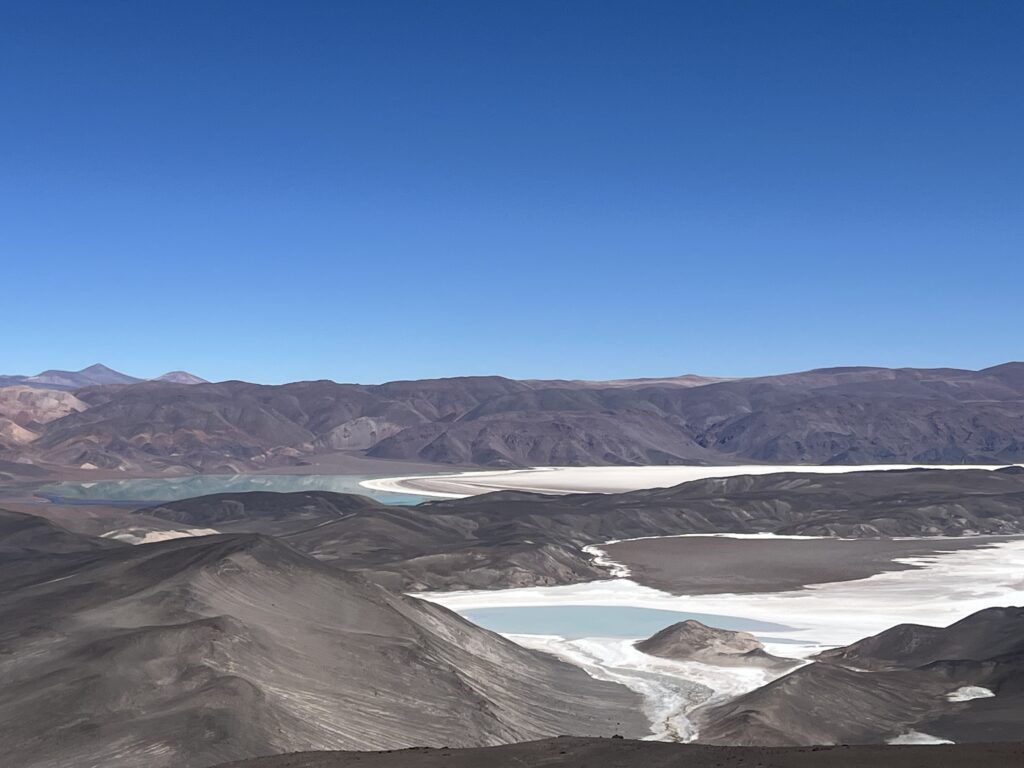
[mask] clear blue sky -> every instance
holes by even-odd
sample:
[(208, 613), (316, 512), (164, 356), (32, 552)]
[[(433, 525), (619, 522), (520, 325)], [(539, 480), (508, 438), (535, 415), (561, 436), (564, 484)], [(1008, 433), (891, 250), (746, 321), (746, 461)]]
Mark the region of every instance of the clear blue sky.
[(617, 377), (695, 372), (740, 376), (842, 364), (982, 367), (1024, 356), (1024, 3), (977, 0), (750, 2), (444, 1), (391, 2), (14, 0), (0, 4), (0, 374), (102, 362), (140, 376), (183, 367), (211, 379), (364, 381), (487, 373), (526, 377)]

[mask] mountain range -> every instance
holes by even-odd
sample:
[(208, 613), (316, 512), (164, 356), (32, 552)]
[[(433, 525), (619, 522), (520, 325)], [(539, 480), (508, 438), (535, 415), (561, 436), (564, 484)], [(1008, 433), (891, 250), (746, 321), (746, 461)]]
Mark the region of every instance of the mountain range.
[[(138, 383), (144, 380), (114, 370), (102, 364), (95, 364), (77, 371), (51, 369), (32, 376), (8, 375), (0, 375), (0, 386), (7, 386), (19, 384), (39, 388), (72, 390), (86, 387)], [(208, 383), (203, 379), (185, 371), (172, 371), (151, 380), (188, 384)]]
[[(0, 409), (9, 425), (0, 436), (0, 458), (57, 467), (118, 469), (125, 472), (228, 473), (310, 464), (331, 453), (350, 452), (372, 457), (465, 466), (512, 467), (545, 465), (799, 463), (830, 464), (903, 463), (1010, 463), (1024, 461), (1024, 363), (1010, 363), (978, 371), (938, 369), (837, 368), (758, 378), (719, 380), (687, 376), (678, 379), (601, 382), (514, 380), (497, 377), (472, 377), (362, 385), (317, 381), (268, 386), (235, 381), (183, 385), (174, 381), (126, 382), (106, 369), (86, 368), (90, 380), (72, 393), (83, 406), (43, 424), (27, 425)], [(62, 371), (39, 375), (68, 390), (71, 380)]]

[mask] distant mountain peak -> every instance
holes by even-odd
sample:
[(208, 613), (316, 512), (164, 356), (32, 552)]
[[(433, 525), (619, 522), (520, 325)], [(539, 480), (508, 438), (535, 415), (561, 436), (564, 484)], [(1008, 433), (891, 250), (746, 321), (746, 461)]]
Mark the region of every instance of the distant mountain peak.
[[(49, 369), (32, 376), (0, 376), (0, 386), (20, 385), (45, 389), (74, 390), (95, 386), (134, 384), (145, 380), (125, 374), (101, 363), (96, 363), (76, 371), (57, 369)], [(209, 383), (207, 380), (183, 370), (174, 370), (150, 380), (192, 385), (196, 384)]]
[(42, 384), (62, 388), (69, 388), (73, 389), (91, 386), (114, 384), (128, 384), (140, 381), (140, 379), (122, 373), (98, 363), (77, 371), (71, 371), (55, 369), (48, 370), (34, 376), (29, 377), (24, 381), (29, 384)]
[(208, 381), (189, 372), (180, 370), (176, 370), (164, 374), (154, 379), (156, 381), (185, 384), (191, 385), (209, 383)]

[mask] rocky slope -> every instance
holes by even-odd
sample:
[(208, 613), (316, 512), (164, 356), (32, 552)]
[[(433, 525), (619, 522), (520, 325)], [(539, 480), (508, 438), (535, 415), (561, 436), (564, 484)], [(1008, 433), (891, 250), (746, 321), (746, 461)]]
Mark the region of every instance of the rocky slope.
[(14, 385), (0, 388), (0, 415), (26, 427), (45, 424), (69, 414), (86, 410), (87, 404), (77, 399), (72, 393), (62, 390), (54, 390), (36, 387)]
[(946, 660), (980, 661), (1024, 652), (1024, 608), (993, 608), (972, 615), (945, 628), (911, 624), (899, 625), (845, 647), (825, 651), (817, 656), (819, 661), (862, 669), (880, 670), (922, 667)]
[(57, 554), (115, 549), (122, 546), (117, 542), (102, 538), (85, 536), (71, 532), (56, 524), (37, 516), (0, 509), (0, 557), (7, 561), (18, 559), (29, 560), (42, 553)]
[(347, 569), (357, 569), (376, 582), (401, 590), (430, 589), (486, 588), (564, 583), (601, 578), (607, 573), (570, 542), (548, 538), (541, 528), (517, 526), (470, 513), (431, 511), (429, 506), (411, 507), (384, 505), (366, 497), (320, 491), (295, 493), (231, 493), (188, 499), (138, 511), (135, 516), (141, 522), (151, 518), (183, 528), (211, 527), (224, 532), (258, 532), (273, 535), (319, 560)]
[(74, 392), (89, 408), (50, 423), (22, 453), (36, 461), (78, 467), (83, 465), (130, 470), (230, 472), (308, 462), (311, 457), (334, 451), (362, 451), (374, 457), (465, 465), (500, 466), (771, 462), (776, 463), (1008, 463), (1024, 461), (1024, 363), (1011, 363), (979, 371), (863, 368), (825, 369), (781, 376), (719, 381), (688, 378), (615, 382), (515, 381), (494, 376), (358, 385), (319, 381), (270, 386), (234, 382), (177, 384), (172, 381), (93, 386)]
[(253, 534), (178, 539), (155, 544), (36, 556), (27, 569), (24, 559), (0, 556), (0, 734), (6, 762), (26, 768), (61, 765), (146, 766), (201, 766), (257, 755), (316, 749), (378, 749), (422, 745), (480, 746), (563, 733), (642, 735), (646, 730), (635, 695), (620, 686), (595, 680), (579, 669), (522, 648), (470, 624), (443, 608), (388, 592), (353, 575), (323, 565), (270, 538)]
[(43, 430), (43, 425), (74, 412), (85, 410), (88, 406), (69, 392), (25, 385), (0, 387), (0, 452), (8, 451), (13, 457), (18, 453), (27, 452), (29, 444), (38, 438)]
[(945, 628), (903, 625), (854, 644), (819, 654), (817, 661), (752, 692), (722, 704), (705, 707), (694, 714), (701, 742), (728, 745), (782, 745), (856, 743), (880, 743), (912, 732), (957, 742), (1013, 740), (1020, 739), (1020, 716), (1024, 709), (1024, 608), (988, 608)]

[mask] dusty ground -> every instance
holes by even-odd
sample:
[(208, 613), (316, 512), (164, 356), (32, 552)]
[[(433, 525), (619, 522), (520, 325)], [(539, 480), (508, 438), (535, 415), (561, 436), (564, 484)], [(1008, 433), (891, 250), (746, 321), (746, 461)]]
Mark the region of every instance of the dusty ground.
[(992, 541), (1002, 541), (1004, 537), (984, 537), (955, 539), (901, 540), (868, 539), (842, 540), (738, 539), (722, 537), (670, 537), (622, 542), (601, 547), (611, 559), (629, 567), (632, 579), (641, 584), (676, 594), (697, 594), (775, 592), (796, 589), (812, 584), (861, 579), (885, 571), (904, 570), (913, 567), (893, 560), (985, 546)]
[(221, 768), (382, 768), (608, 768), (975, 768), (1020, 768), (1024, 763), (1024, 743), (975, 745), (816, 747), (794, 748), (730, 748), (610, 739), (561, 738), (481, 749), (418, 749), (373, 753), (362, 752), (306, 753), (255, 759), (227, 764)]

